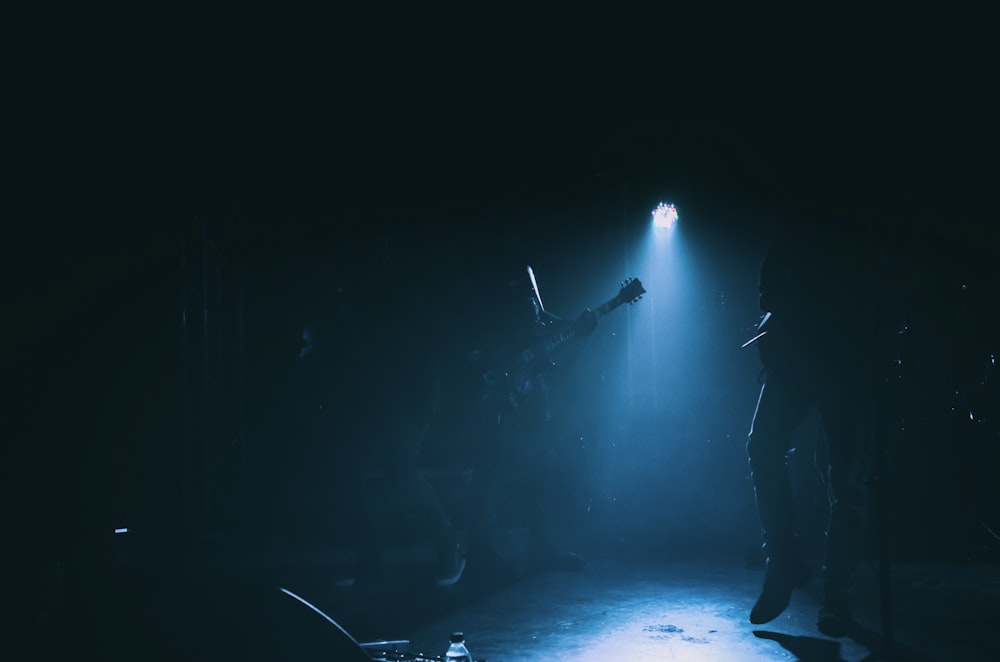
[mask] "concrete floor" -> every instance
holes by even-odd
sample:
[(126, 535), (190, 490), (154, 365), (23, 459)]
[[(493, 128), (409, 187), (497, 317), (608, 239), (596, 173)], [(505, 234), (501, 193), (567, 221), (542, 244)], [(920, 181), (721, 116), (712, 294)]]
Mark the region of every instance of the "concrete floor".
[[(163, 564), (133, 563), (131, 569), (93, 578), (93, 587), (77, 596), (77, 604), (48, 625), (44, 646), (35, 645), (38, 659), (369, 660), (376, 650), (396, 650), (395, 660), (433, 659), (443, 654), (451, 631), (463, 630), (475, 659), (502, 662), (545, 660), (802, 660), (808, 662), (875, 662), (879, 660), (996, 662), (1000, 656), (994, 633), (1000, 623), (1000, 564), (898, 563), (892, 565), (894, 656), (884, 654), (876, 566), (867, 563), (862, 570), (857, 594), (858, 628), (849, 636), (835, 640), (817, 632), (814, 622), (820, 598), (817, 578), (794, 594), (790, 608), (773, 623), (753, 627), (746, 618), (760, 586), (762, 572), (737, 556), (662, 557), (591, 557), (583, 570), (526, 572), (513, 562), (505, 573), (471, 564), (461, 582), (449, 588), (434, 587), (430, 572), (433, 559), (429, 548), (416, 546), (387, 552), (385, 581), (375, 587), (338, 587), (335, 581), (345, 568), (345, 554), (323, 550), (276, 553), (220, 550), (168, 572)], [(279, 589), (284, 588), (306, 600), (329, 617), (330, 621)], [(356, 645), (388, 640), (406, 643), (375, 645), (365, 653)]]
[(432, 586), (426, 573), (431, 558), (420, 550), (398, 551), (390, 563), (389, 585), (375, 590), (333, 588), (322, 571), (314, 583), (306, 572), (289, 582), (361, 644), (391, 639), (408, 643), (369, 649), (398, 650), (397, 659), (429, 658), (444, 653), (450, 631), (462, 630), (475, 659), (496, 662), (547, 660), (801, 660), (809, 662), (874, 662), (878, 660), (947, 661), (1000, 661), (1000, 648), (992, 634), (1000, 623), (1000, 565), (896, 564), (892, 565), (892, 656), (885, 653), (877, 566), (871, 562), (861, 569), (857, 592), (858, 627), (849, 636), (834, 640), (819, 633), (814, 625), (820, 598), (818, 578), (796, 593), (788, 610), (772, 624), (752, 626), (746, 618), (760, 586), (763, 572), (736, 556), (590, 558), (584, 570), (536, 572), (516, 576), (478, 573), (472, 565), (460, 584), (444, 589)]
[[(480, 599), (460, 605), (429, 623), (398, 634), (410, 639), (412, 652), (441, 650), (449, 630), (462, 629), (475, 658), (511, 662), (534, 660), (760, 660), (855, 661), (883, 659), (877, 586), (871, 581), (859, 597), (859, 628), (852, 636), (837, 640), (819, 634), (814, 624), (820, 598), (816, 580), (795, 595), (789, 609), (773, 623), (754, 627), (747, 620), (747, 613), (756, 596), (762, 574), (745, 567), (738, 558), (696, 560), (593, 561), (587, 571), (537, 574)], [(1000, 622), (1000, 574), (993, 569), (991, 583), (975, 579), (959, 590), (959, 569), (912, 567), (899, 569), (908, 579), (898, 585), (893, 625), (898, 660), (998, 660), (1000, 649), (994, 644), (992, 631)]]

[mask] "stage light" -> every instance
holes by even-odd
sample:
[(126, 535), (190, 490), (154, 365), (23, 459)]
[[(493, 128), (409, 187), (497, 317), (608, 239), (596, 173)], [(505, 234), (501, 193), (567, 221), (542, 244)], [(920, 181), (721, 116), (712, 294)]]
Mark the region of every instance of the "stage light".
[(652, 212), (653, 222), (654, 226), (660, 228), (670, 228), (674, 226), (678, 219), (678, 213), (674, 204), (669, 204), (661, 202)]

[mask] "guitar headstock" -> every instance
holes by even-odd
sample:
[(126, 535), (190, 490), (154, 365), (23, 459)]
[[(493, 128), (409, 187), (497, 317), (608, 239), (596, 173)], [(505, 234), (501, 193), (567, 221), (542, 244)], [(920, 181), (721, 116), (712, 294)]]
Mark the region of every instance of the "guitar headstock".
[(621, 282), (621, 288), (616, 298), (618, 304), (631, 303), (636, 303), (646, 291), (638, 278), (631, 277)]

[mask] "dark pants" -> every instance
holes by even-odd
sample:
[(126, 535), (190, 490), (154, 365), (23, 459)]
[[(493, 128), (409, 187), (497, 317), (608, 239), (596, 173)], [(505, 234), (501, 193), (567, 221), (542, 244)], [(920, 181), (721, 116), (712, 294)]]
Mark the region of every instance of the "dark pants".
[(488, 556), (496, 553), (494, 537), (505, 524), (527, 529), (527, 553), (536, 561), (554, 556), (561, 551), (563, 529), (557, 509), (557, 490), (565, 469), (557, 459), (554, 437), (555, 433), (544, 380), (537, 379), (541, 392), (534, 393), (516, 408), (503, 410), (481, 446), (477, 462), (478, 492), (478, 513), (474, 534), (481, 551)]
[(387, 542), (384, 532), (401, 528), (419, 529), (418, 535), (431, 541), (440, 560), (446, 558), (459, 539), (435, 488), (420, 465), (421, 442), (412, 435), (401, 434), (397, 437), (354, 440), (347, 450), (341, 450), (337, 461), (332, 462), (336, 472), (327, 479), (333, 486), (339, 514), (350, 531), (350, 539), (364, 567), (377, 565)]
[(802, 375), (792, 371), (770, 374), (761, 389), (748, 440), (747, 449), (755, 490), (756, 501), (769, 565), (786, 563), (798, 554), (793, 497), (786, 459), (795, 431), (814, 407), (820, 413), (827, 442), (827, 465), (825, 470), (830, 508), (824, 557), (823, 575), (828, 586), (843, 588), (849, 584), (857, 556), (857, 536), (866, 502), (865, 478), (868, 467), (872, 420), (869, 382), (864, 375), (855, 375), (852, 381), (841, 366)]

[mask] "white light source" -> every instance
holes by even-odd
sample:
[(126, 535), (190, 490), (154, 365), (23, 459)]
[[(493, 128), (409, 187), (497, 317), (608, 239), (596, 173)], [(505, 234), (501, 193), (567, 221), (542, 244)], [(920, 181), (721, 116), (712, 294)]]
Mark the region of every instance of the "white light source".
[(678, 214), (675, 204), (662, 202), (652, 211), (653, 223), (655, 227), (664, 228), (671, 228), (677, 222)]
[(120, 527), (114, 529), (114, 533), (117, 534), (123, 534), (128, 532), (128, 528), (126, 527)]

